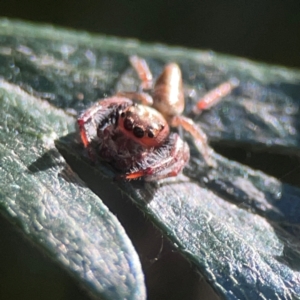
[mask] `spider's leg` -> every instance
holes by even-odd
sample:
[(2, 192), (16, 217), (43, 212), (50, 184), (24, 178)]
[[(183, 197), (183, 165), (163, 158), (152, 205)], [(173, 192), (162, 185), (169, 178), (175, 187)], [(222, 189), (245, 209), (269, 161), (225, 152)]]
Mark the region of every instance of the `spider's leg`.
[(147, 62), (143, 59), (137, 56), (131, 56), (129, 59), (130, 62), (132, 66), (135, 70), (138, 76), (141, 81), (141, 87), (140, 85), (141, 90), (148, 90), (152, 88), (153, 84), (153, 79), (152, 74), (148, 66)]
[(149, 153), (139, 162), (138, 166), (135, 167), (126, 174), (122, 176), (124, 179), (131, 180), (136, 179), (143, 178), (147, 181), (152, 181), (157, 180), (168, 177), (177, 176), (182, 170), (188, 161), (190, 156), (189, 152), (189, 148), (186, 142), (181, 139), (177, 133), (171, 133), (167, 140), (165, 141), (163, 145)]
[(119, 92), (118, 91), (117, 96), (124, 97), (131, 99), (133, 99), (139, 101), (144, 105), (148, 106), (152, 106), (153, 104), (153, 100), (152, 96), (147, 93), (141, 92)]
[(118, 115), (118, 110), (125, 107), (132, 105), (133, 103), (131, 100), (123, 97), (114, 96), (114, 97), (109, 98), (99, 101), (92, 106), (81, 114), (78, 116), (77, 122), (79, 129), (80, 135), (85, 148), (87, 148), (94, 139), (97, 138), (97, 131), (99, 127), (107, 125), (115, 122)]
[(174, 117), (173, 117), (171, 121), (171, 126), (176, 127), (181, 126), (193, 136), (195, 144), (197, 148), (202, 155), (208, 165), (215, 168), (216, 164), (211, 157), (212, 152), (213, 154), (213, 149), (208, 145), (207, 138), (206, 134), (204, 132), (198, 125), (194, 123), (192, 119), (179, 115)]
[(197, 103), (193, 109), (193, 113), (197, 114), (201, 113), (202, 110), (206, 110), (210, 108), (215, 105), (222, 100), (222, 98), (226, 96), (231, 93), (233, 89), (237, 87), (239, 84), (239, 80), (235, 78), (223, 83), (203, 96)]

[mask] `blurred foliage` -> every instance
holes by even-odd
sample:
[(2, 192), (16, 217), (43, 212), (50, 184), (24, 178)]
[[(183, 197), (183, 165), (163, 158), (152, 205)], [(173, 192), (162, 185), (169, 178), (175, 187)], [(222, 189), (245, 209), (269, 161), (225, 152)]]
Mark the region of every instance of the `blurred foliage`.
[(210, 49), (220, 52), (293, 67), (300, 67), (300, 41), (299, 37), (300, 19), (300, 2), (296, 0), (283, 1), (279, 0), (243, 1), (204, 0), (200, 1), (190, 0), (186, 1), (180, 0), (167, 1), (125, 0), (92, 0), (75, 4), (71, 0), (61, 0), (59, 4), (46, 0), (30, 0), (23, 2), (12, 0), (1, 0), (0, 5), (0, 11), (2, 16), (42, 22), (111, 35), (136, 38), (147, 41), (205, 49)]

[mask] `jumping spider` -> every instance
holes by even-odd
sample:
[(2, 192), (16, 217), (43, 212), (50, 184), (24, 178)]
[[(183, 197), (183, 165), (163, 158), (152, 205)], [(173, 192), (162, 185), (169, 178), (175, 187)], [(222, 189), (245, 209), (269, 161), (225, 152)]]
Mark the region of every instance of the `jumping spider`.
[[(167, 64), (153, 86), (152, 75), (145, 60), (133, 55), (129, 60), (141, 80), (140, 92), (119, 92), (115, 96), (101, 100), (88, 109), (79, 116), (78, 122), (81, 139), (90, 156), (94, 161), (98, 157), (110, 163), (117, 169), (126, 174), (120, 176), (126, 180), (141, 178), (150, 181), (177, 175), (182, 170), (189, 160), (190, 155), (187, 143), (183, 141), (177, 133), (170, 132), (169, 126), (174, 127), (181, 126), (193, 136), (196, 145), (208, 165), (213, 167), (214, 163), (211, 157), (211, 149), (208, 145), (205, 133), (190, 119), (182, 115), (184, 108), (184, 99), (181, 70), (176, 63)], [(238, 84), (237, 80), (232, 80), (222, 84), (204, 96), (193, 109), (197, 113), (214, 105), (223, 97), (230, 93)], [(131, 99), (138, 100), (142, 104), (137, 104)]]

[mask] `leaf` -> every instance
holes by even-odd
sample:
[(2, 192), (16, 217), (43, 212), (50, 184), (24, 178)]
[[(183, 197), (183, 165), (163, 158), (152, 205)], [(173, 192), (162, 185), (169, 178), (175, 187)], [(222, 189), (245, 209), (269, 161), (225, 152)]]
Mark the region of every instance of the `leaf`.
[[(249, 145), (286, 154), (299, 152), (299, 88), (300, 72), (278, 67), (270, 67), (207, 52), (194, 51), (181, 48), (170, 48), (160, 45), (145, 45), (134, 41), (103, 37), (96, 37), (83, 33), (76, 33), (45, 27), (3, 21), (0, 25), (0, 72), (6, 81), (18, 85), (24, 90), (49, 101), (52, 105), (72, 113), (83, 109), (98, 99), (112, 94), (117, 90), (136, 89), (137, 81), (128, 63), (128, 55), (137, 54), (146, 58), (156, 77), (166, 61), (180, 62), (186, 87), (192, 92), (187, 98), (186, 115), (194, 102), (209, 89), (230, 78), (238, 78), (241, 84), (235, 92), (211, 110), (195, 118), (213, 141), (243, 147)], [(189, 140), (192, 158), (183, 175), (156, 183), (134, 182), (112, 182), (113, 186), (121, 189), (165, 234), (185, 257), (192, 261), (223, 299), (294, 299), (300, 297), (300, 252), (299, 247), (300, 189), (282, 183), (274, 178), (226, 159), (216, 153), (212, 154), (219, 167), (210, 170), (206, 168), (192, 141)], [(115, 175), (114, 169), (104, 163), (92, 167), (77, 141), (78, 135), (70, 129), (62, 135), (58, 135), (55, 146), (71, 166), (91, 189), (102, 195), (102, 189)]]
[(54, 146), (54, 140), (72, 130), (74, 125), (74, 120), (64, 112), (35, 97), (29, 95), (16, 86), (0, 80), (0, 103), (1, 121), (0, 144), (1, 166), (0, 170), (1, 182), (0, 202), (1, 210), (10, 220), (17, 221), (29, 238), (40, 245), (53, 258), (59, 262), (88, 288), (91, 293), (104, 299), (144, 299), (146, 294), (139, 259), (128, 237), (118, 221), (108, 210), (101, 200), (92, 193), (69, 167)]

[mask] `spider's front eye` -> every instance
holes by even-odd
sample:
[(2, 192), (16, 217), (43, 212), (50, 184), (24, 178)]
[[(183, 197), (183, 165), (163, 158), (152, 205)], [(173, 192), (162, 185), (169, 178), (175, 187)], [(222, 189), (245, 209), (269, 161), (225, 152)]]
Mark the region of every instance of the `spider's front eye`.
[(150, 138), (154, 138), (154, 133), (151, 131), (148, 132), (148, 137)]
[(125, 113), (123, 111), (120, 116), (122, 117), (120, 118), (124, 118), (125, 117)]
[(135, 128), (134, 126), (133, 133), (136, 137), (140, 138), (144, 137), (144, 130), (140, 127), (136, 126)]
[(127, 118), (124, 120), (124, 128), (129, 131), (131, 131), (133, 127), (133, 121), (131, 119)]

